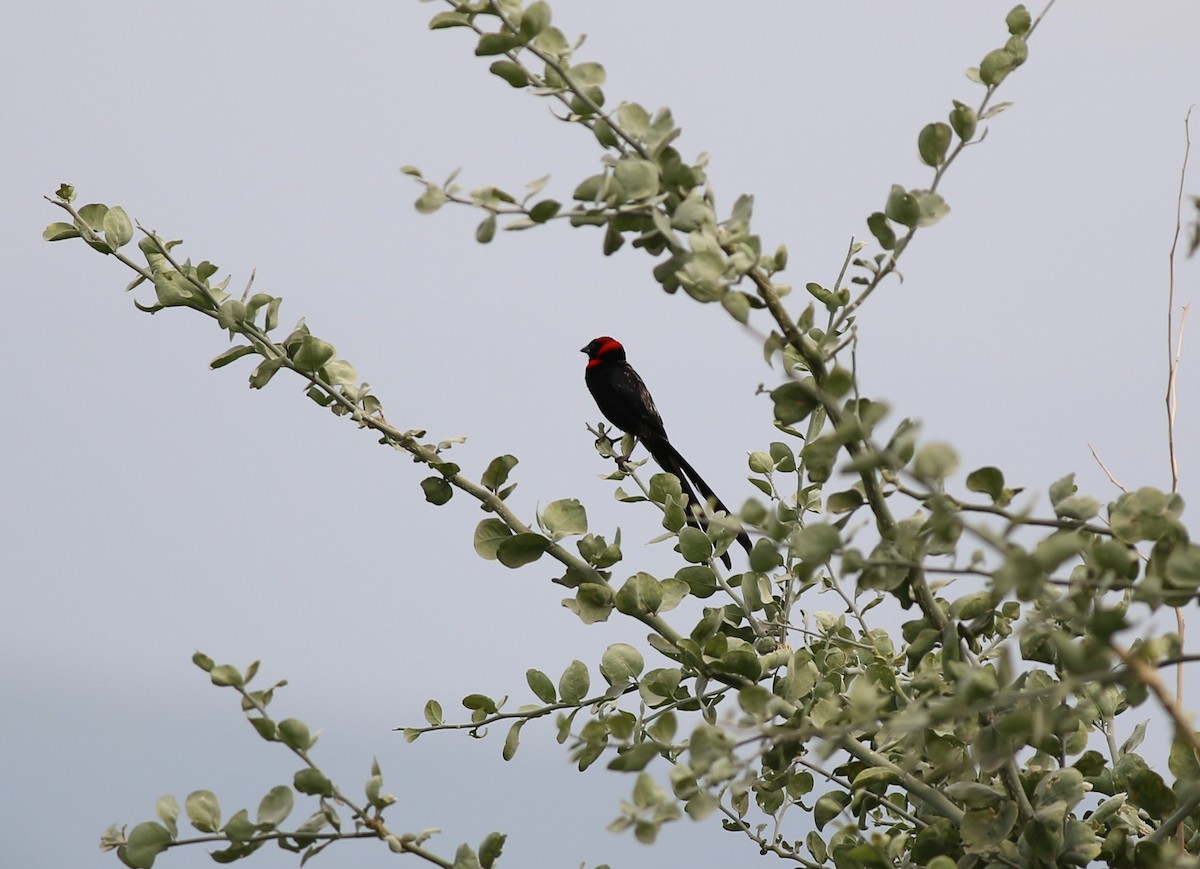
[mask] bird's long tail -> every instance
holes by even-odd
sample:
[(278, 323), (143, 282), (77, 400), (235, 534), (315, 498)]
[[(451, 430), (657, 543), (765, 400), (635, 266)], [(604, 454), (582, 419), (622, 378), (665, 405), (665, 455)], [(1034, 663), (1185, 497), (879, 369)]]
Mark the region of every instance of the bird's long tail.
[[(642, 439), (645, 446), (657, 463), (666, 471), (676, 476), (680, 481), (682, 491), (687, 496), (692, 509), (688, 511), (687, 521), (697, 528), (702, 527), (700, 521), (693, 513), (702, 502), (696, 496), (693, 485), (710, 508), (732, 515), (730, 511), (703, 479), (670, 442), (664, 439)], [(745, 532), (738, 532), (737, 541), (749, 554), (753, 545)], [(721, 557), (727, 569), (732, 565), (728, 553), (723, 553)]]

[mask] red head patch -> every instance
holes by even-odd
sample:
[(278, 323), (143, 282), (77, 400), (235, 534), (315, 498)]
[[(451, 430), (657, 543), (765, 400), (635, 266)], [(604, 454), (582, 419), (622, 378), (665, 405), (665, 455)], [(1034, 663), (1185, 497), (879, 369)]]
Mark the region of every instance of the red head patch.
[(580, 351), (588, 355), (588, 368), (606, 362), (625, 360), (625, 351), (623, 345), (612, 337), (602, 336), (593, 340)]

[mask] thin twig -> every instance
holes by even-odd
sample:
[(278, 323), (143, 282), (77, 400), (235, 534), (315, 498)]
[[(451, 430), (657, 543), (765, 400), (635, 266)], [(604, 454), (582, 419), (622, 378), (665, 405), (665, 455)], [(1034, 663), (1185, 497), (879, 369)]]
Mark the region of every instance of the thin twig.
[(1175, 737), (1193, 751), (1200, 755), (1200, 738), (1184, 711), (1178, 697), (1172, 699), (1155, 669), (1154, 665), (1111, 641), (1109, 646), (1142, 684), (1153, 694), (1173, 722), (1175, 730)]
[(1124, 493), (1128, 493), (1128, 489), (1116, 479), (1104, 462), (1100, 458), (1093, 445), (1089, 442), (1088, 447), (1097, 463), (1104, 472), (1110, 482)]
[[(1151, 664), (1115, 643), (1110, 642), (1110, 647), (1149, 691), (1154, 695), (1173, 722), (1175, 730), (1175, 739), (1188, 747), (1193, 752), (1200, 755), (1200, 736), (1194, 730), (1194, 726), (1185, 715), (1182, 706), (1182, 675), (1178, 676), (1178, 691), (1174, 701), (1170, 698), (1161, 680)], [(1153, 842), (1170, 836), (1172, 829), (1167, 822), (1176, 827), (1176, 838), (1181, 851), (1185, 851), (1185, 830), (1178, 813), (1173, 813), (1150, 837)]]
[(1173, 316), (1175, 300), (1175, 259), (1182, 222), (1181, 218), (1183, 194), (1191, 145), (1190, 130), (1190, 117), (1192, 109), (1190, 107), (1185, 117), (1185, 150), (1180, 173), (1179, 187), (1177, 193), (1175, 226), (1168, 259), (1169, 273), (1168, 312), (1167, 320), (1168, 380), (1166, 399), (1168, 428), (1168, 443), (1171, 478), (1171, 493), (1178, 492), (1178, 469), (1174, 433), (1176, 413), (1176, 382), (1182, 347), (1182, 337), (1188, 306), (1184, 306), (1179, 328), (1178, 341), (1174, 329)]
[[(1175, 448), (1175, 427), (1177, 408), (1177, 377), (1182, 355), (1183, 337), (1189, 305), (1183, 305), (1177, 335), (1174, 330), (1173, 317), (1175, 298), (1175, 259), (1181, 228), (1182, 203), (1191, 145), (1190, 130), (1191, 106), (1184, 118), (1185, 136), (1185, 149), (1180, 172), (1179, 187), (1177, 193), (1175, 226), (1168, 259), (1169, 273), (1168, 312), (1167, 318), (1168, 378), (1166, 399), (1168, 430), (1168, 445), (1171, 476), (1171, 493), (1178, 492), (1178, 463)], [(1184, 691), (1183, 670), (1182, 664), (1176, 668), (1176, 707), (1182, 707)], [(1178, 606), (1175, 610), (1178, 635), (1182, 645), (1185, 635), (1185, 624), (1181, 610)], [(1178, 822), (1177, 838), (1180, 849), (1184, 849), (1184, 828)]]

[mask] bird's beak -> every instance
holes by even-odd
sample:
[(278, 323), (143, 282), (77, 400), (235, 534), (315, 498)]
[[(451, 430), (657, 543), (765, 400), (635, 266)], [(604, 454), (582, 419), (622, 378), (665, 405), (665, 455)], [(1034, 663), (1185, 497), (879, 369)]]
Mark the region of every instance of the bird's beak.
[(580, 352), (584, 353), (588, 353), (588, 347), (586, 346), (583, 348), (581, 348)]

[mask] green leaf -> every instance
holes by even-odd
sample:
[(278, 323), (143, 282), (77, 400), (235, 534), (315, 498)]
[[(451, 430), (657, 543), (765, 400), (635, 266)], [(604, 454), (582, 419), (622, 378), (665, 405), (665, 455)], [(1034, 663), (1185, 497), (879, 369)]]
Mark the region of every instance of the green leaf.
[(81, 233), (73, 224), (61, 222), (56, 222), (48, 225), (42, 235), (43, 240), (48, 241), (56, 241), (74, 238), (81, 237)]
[(731, 649), (722, 654), (716, 667), (722, 672), (741, 676), (752, 681), (756, 681), (762, 677), (762, 668), (761, 661), (751, 647)]
[(949, 115), (950, 125), (963, 142), (970, 141), (975, 134), (978, 119), (975, 109), (954, 100), (954, 107)]
[(176, 799), (173, 795), (163, 795), (156, 803), (156, 814), (168, 830), (173, 838), (178, 836), (177, 820), (180, 813), (180, 809)]
[(837, 295), (815, 282), (808, 282), (805, 287), (808, 292), (828, 309), (832, 311), (839, 306), (839, 300)]
[(288, 718), (278, 723), (278, 735), (280, 740), (290, 748), (301, 751), (307, 751), (312, 743), (312, 737), (306, 724), (300, 720)]
[(1127, 789), (1132, 802), (1147, 812), (1151, 818), (1162, 819), (1175, 808), (1177, 801), (1174, 792), (1168, 787), (1160, 774), (1153, 770), (1143, 767), (1134, 770), (1128, 777)]
[(719, 587), (716, 582), (715, 575), (710, 567), (706, 565), (696, 565), (683, 568), (677, 572), (676, 578), (686, 583), (692, 595), (701, 598), (710, 597)]
[(467, 695), (463, 698), (462, 703), (464, 707), (475, 712), (480, 712), (486, 715), (493, 715), (499, 712), (499, 706), (496, 701), (486, 695), (476, 693)]
[(995, 611), (996, 607), (996, 599), (992, 592), (985, 590), (979, 590), (960, 597), (951, 604), (950, 614), (957, 619), (967, 621)]
[(267, 305), (267, 309), (264, 321), (264, 330), (268, 332), (272, 331), (279, 326), (279, 311), (282, 301), (281, 297), (269, 298)]
[(920, 205), (912, 194), (900, 185), (893, 185), (889, 193), (884, 212), (887, 218), (904, 226), (913, 227), (917, 225), (921, 217)]
[(834, 493), (828, 496), (826, 504), (828, 511), (834, 514), (839, 514), (852, 512), (866, 502), (863, 493), (857, 489), (851, 489), (845, 491)]
[(827, 862), (828, 851), (827, 846), (823, 839), (814, 831), (810, 831), (805, 838), (805, 845), (818, 863), (823, 864)]
[(292, 347), (288, 348), (293, 362), (300, 371), (308, 373), (316, 373), (335, 357), (335, 348), (330, 344), (310, 334), (306, 334), (301, 337), (298, 345), (291, 345), (296, 348), (292, 354)]
[(1038, 782), (1033, 795), (1033, 803), (1035, 807), (1042, 806), (1058, 802), (1064, 803), (1069, 810), (1082, 801), (1087, 791), (1082, 773), (1077, 769), (1065, 768), (1050, 771)]
[(344, 386), (354, 386), (357, 381), (357, 372), (354, 366), (344, 359), (335, 359), (324, 366), (320, 373), (323, 378), (333, 384)]
[(828, 480), (832, 474), (833, 466), (841, 446), (837, 438), (829, 435), (812, 440), (801, 449), (801, 456), (806, 466), (809, 478), (814, 483), (822, 483)]
[(428, 724), (435, 726), (439, 726), (444, 723), (443, 711), (441, 705), (435, 700), (430, 699), (425, 705), (423, 709), (423, 715)]
[(476, 56), (488, 56), (506, 53), (519, 46), (521, 42), (519, 38), (513, 34), (506, 32), (486, 33), (481, 36), (475, 50)]
[(118, 851), (118, 856), (132, 869), (151, 869), (157, 855), (166, 850), (172, 839), (170, 832), (163, 826), (155, 822), (144, 822), (137, 825), (131, 830), (126, 843)]
[(779, 680), (777, 691), (778, 695), (789, 702), (795, 702), (807, 698), (814, 689), (821, 674), (810, 652), (802, 649), (794, 653), (788, 667), (786, 676)]
[(724, 223), (732, 232), (744, 232), (748, 229), (752, 217), (754, 200), (753, 196), (746, 194), (742, 194), (735, 201), (729, 220)]
[(528, 42), (546, 30), (550, 25), (552, 14), (550, 6), (543, 0), (536, 0), (522, 12), (519, 30), (519, 35), (524, 42)]
[(945, 443), (933, 442), (923, 447), (917, 452), (914, 467), (914, 474), (920, 478), (927, 480), (943, 480), (951, 474), (957, 468), (958, 462), (957, 454), (951, 446)]
[(621, 560), (620, 546), (616, 543), (610, 544), (602, 537), (591, 534), (587, 534), (576, 544), (581, 555), (592, 565), (601, 569), (609, 567)]
[(731, 290), (721, 295), (720, 300), (723, 308), (733, 316), (738, 323), (744, 324), (748, 322), (750, 310), (750, 301), (746, 294), (740, 291)]
[(770, 395), (774, 403), (774, 414), (777, 421), (784, 425), (791, 425), (804, 419), (821, 405), (814, 381), (810, 376), (799, 381), (789, 381), (771, 391)]
[(261, 800), (257, 812), (257, 823), (275, 827), (282, 823), (290, 814), (294, 806), (294, 795), (292, 789), (286, 786), (280, 785), (272, 788)]
[(526, 673), (527, 684), (542, 703), (553, 704), (558, 700), (553, 683), (545, 673), (536, 669), (529, 669)]
[(715, 224), (715, 215), (710, 204), (698, 190), (692, 190), (675, 209), (671, 217), (670, 226), (682, 232), (690, 233)]
[(652, 197), (659, 192), (659, 177), (657, 165), (651, 161), (632, 157), (624, 157), (618, 161), (614, 171), (615, 178), (621, 185), (628, 200), (638, 200)]
[(486, 244), (493, 240), (495, 234), (497, 223), (497, 218), (495, 213), (489, 213), (477, 227), (475, 235), (477, 242), (482, 244)]
[(687, 525), (679, 531), (679, 549), (684, 559), (693, 564), (698, 564), (706, 562), (713, 557), (713, 547), (712, 542), (702, 530)]
[(464, 13), (456, 11), (444, 11), (434, 15), (429, 24), (429, 29), (433, 30), (442, 29), (453, 27), (463, 27), (471, 25), (470, 18)]
[(467, 844), (460, 844), (456, 851), (452, 869), (480, 869), (480, 864), (478, 856)]
[(79, 208), (77, 213), (84, 223), (95, 233), (101, 233), (103, 230), (103, 222), (108, 210), (107, 206), (100, 203), (90, 203)]
[(936, 168), (944, 162), (951, 139), (951, 128), (946, 124), (938, 122), (928, 124), (922, 129), (918, 137), (918, 149), (922, 161), (928, 165)]
[(295, 774), (293, 784), (295, 790), (303, 794), (316, 795), (328, 798), (333, 795), (333, 785), (326, 775), (318, 769), (307, 767), (300, 770)]
[(428, 477), (420, 482), (426, 501), (437, 506), (447, 503), (453, 497), (453, 488), (443, 477)]
[(541, 517), (543, 523), (551, 533), (554, 540), (570, 535), (581, 535), (587, 532), (587, 520), (585, 508), (576, 498), (556, 500), (547, 506)]
[(1007, 49), (1001, 48), (989, 52), (980, 63), (979, 70), (980, 79), (985, 85), (994, 86), (999, 84), (1016, 65), (1014, 56)]
[(1073, 519), (1081, 521), (1085, 521), (1094, 517), (1099, 514), (1101, 507), (1100, 501), (1090, 496), (1080, 495), (1074, 495), (1063, 499), (1054, 504), (1055, 515), (1063, 519)]
[(792, 551), (805, 563), (814, 565), (826, 563), (833, 554), (841, 549), (842, 542), (837, 528), (829, 524), (814, 523), (797, 530), (792, 539)]
[(818, 830), (823, 829), (825, 825), (836, 819), (850, 803), (851, 794), (841, 791), (831, 791), (818, 798), (814, 807), (813, 818)]
[(1075, 477), (1075, 473), (1071, 473), (1051, 484), (1049, 488), (1049, 497), (1052, 505), (1056, 505), (1075, 493), (1078, 488), (1074, 481)]
[(512, 537), (513, 533), (502, 520), (494, 518), (489, 518), (481, 521), (475, 530), (473, 544), (478, 555), (488, 560), (497, 560), (500, 545)]
[(492, 460), (483, 473), (481, 480), (482, 485), (490, 491), (496, 492), (505, 484), (511, 471), (520, 461), (514, 456), (506, 454), (497, 457)]
[(631, 102), (621, 103), (616, 110), (617, 123), (626, 134), (637, 140), (641, 140), (649, 130), (651, 121), (649, 114), (641, 105)]
[(127, 244), (133, 239), (133, 225), (125, 211), (119, 206), (114, 206), (107, 211), (103, 219), (104, 236), (109, 245), (114, 251)]
[(178, 306), (198, 306), (198, 300), (196, 290), (184, 275), (172, 269), (155, 272), (153, 279), (157, 301), (165, 307)]
[(219, 803), (215, 794), (208, 790), (197, 790), (188, 795), (185, 801), (185, 810), (192, 826), (201, 832), (214, 833), (221, 827), (221, 817)]
[[(1173, 740), (1171, 745), (1168, 762), (1169, 769), (1178, 781), (1200, 782), (1200, 757), (1187, 741), (1177, 734)], [(1200, 733), (1194, 734), (1200, 738)]]
[(1182, 527), (1178, 518), (1183, 508), (1183, 499), (1177, 494), (1168, 495), (1151, 487), (1143, 487), (1137, 490), (1120, 495), (1115, 503), (1109, 505), (1109, 521), (1115, 537), (1123, 542), (1134, 543), (1143, 540), (1156, 540), (1173, 533), (1178, 533)]
[(570, 46), (562, 32), (554, 26), (550, 26), (543, 31), (534, 39), (532, 44), (540, 50), (559, 59), (569, 51)]
[(617, 686), (637, 679), (644, 669), (644, 659), (640, 652), (632, 646), (624, 643), (616, 643), (609, 646), (603, 654), (599, 668), (602, 675), (610, 685)]
[(1166, 560), (1165, 571), (1169, 583), (1173, 588), (1193, 591), (1200, 588), (1200, 546), (1192, 543), (1178, 545), (1172, 549)]
[(539, 202), (530, 209), (529, 213), (529, 217), (533, 222), (541, 224), (546, 222), (554, 217), (561, 210), (561, 204), (557, 201), (551, 199), (547, 199)]
[(896, 243), (896, 236), (887, 219), (886, 215), (882, 212), (874, 212), (867, 219), (868, 229), (884, 250), (894, 250)]
[(415, 207), (418, 212), (422, 214), (430, 214), (436, 211), (449, 200), (445, 191), (435, 185), (429, 184), (419, 198), (415, 201)]
[(540, 534), (532, 533), (520, 533), (512, 536), (502, 541), (496, 550), (496, 557), (504, 566), (515, 569), (538, 560), (552, 542)]
[(520, 732), (525, 723), (525, 720), (518, 720), (510, 728), (506, 736), (502, 751), (502, 757), (505, 761), (509, 761), (515, 756), (519, 743)]
[(663, 585), (654, 577), (647, 573), (639, 572), (628, 579), (615, 596), (614, 603), (619, 612), (629, 615), (643, 615), (658, 612), (663, 600)]
[(718, 798), (706, 791), (700, 791), (686, 801), (685, 810), (689, 817), (696, 821), (703, 820), (719, 808), (720, 804)]
[(586, 665), (575, 659), (565, 670), (559, 681), (558, 692), (562, 702), (570, 704), (577, 704), (585, 698), (590, 687), (590, 677)]
[(748, 465), (750, 470), (755, 473), (762, 474), (770, 474), (774, 469), (774, 463), (771, 457), (767, 452), (759, 451), (753, 451), (748, 457)]
[(966, 486), (969, 491), (984, 493), (989, 495), (994, 502), (1000, 500), (1004, 492), (1004, 477), (999, 468), (987, 466), (975, 470), (968, 474), (966, 481)]
[(581, 87), (593, 86), (597, 87), (605, 85), (606, 80), (606, 72), (601, 64), (594, 62), (585, 62), (570, 67), (569, 74), (571, 80)]
[(249, 821), (247, 810), (241, 809), (232, 816), (223, 827), (222, 831), (229, 840), (236, 843), (244, 843), (250, 840), (257, 831), (256, 826)]
[(605, 148), (618, 148), (620, 142), (611, 126), (602, 119), (597, 118), (592, 126), (593, 132), (596, 137), (598, 142)]
[(618, 755), (606, 767), (611, 770), (627, 772), (643, 770), (654, 758), (660, 755), (660, 748), (654, 742), (644, 742), (629, 748), (619, 749)]
[(260, 363), (251, 373), (249, 380), (250, 387), (254, 389), (261, 389), (272, 379), (275, 374), (283, 365), (286, 360), (282, 357), (267, 359)]
[(573, 198), (579, 201), (588, 202), (594, 202), (599, 200), (602, 193), (607, 187), (607, 177), (601, 173), (584, 179), (575, 189), (573, 193)]
[(210, 369), (214, 370), (223, 367), (240, 358), (247, 355), (254, 354), (256, 351), (254, 347), (249, 345), (237, 345), (222, 353), (209, 362)]
[(1047, 573), (1052, 571), (1065, 561), (1085, 549), (1089, 541), (1089, 537), (1078, 531), (1059, 530), (1051, 534), (1038, 543), (1033, 553), (1035, 562), (1038, 568)]
[(507, 60), (501, 60), (492, 63), (489, 68), (490, 72), (503, 79), (514, 88), (523, 88), (529, 84), (529, 76), (525, 68), (518, 63)]
[(912, 190), (912, 196), (917, 204), (920, 214), (916, 225), (924, 227), (933, 225), (946, 216), (950, 211), (950, 207), (940, 195), (927, 190)]
[(1017, 36), (1025, 36), (1031, 28), (1032, 24), (1032, 19), (1030, 14), (1026, 7), (1022, 4), (1017, 4), (1008, 14), (1005, 19), (1006, 25), (1010, 33)]
[(589, 624), (606, 621), (613, 607), (614, 593), (609, 585), (596, 583), (586, 583), (579, 586), (575, 598), (564, 601), (564, 606), (576, 613), (585, 624)]
[(242, 675), (236, 668), (231, 665), (219, 665), (212, 668), (209, 672), (212, 683), (220, 687), (224, 687), (235, 686), (240, 687), (244, 685), (244, 680)]
[(616, 252), (624, 243), (624, 238), (619, 230), (615, 221), (609, 223), (606, 229), (602, 250), (605, 256), (609, 256)]
[(968, 810), (964, 815), (960, 830), (963, 843), (974, 849), (981, 850), (995, 846), (1008, 836), (1016, 822), (1018, 814), (1016, 803), (1005, 800), (994, 807)]
[[(653, 670), (646, 674), (639, 685), (639, 693), (643, 701), (649, 706), (656, 707), (674, 699), (683, 675), (682, 671), (677, 668), (663, 668)], [(671, 731), (670, 735), (655, 736), (663, 741), (669, 741), (673, 736), (676, 722), (673, 716), (668, 719), (666, 715), (660, 721), (668, 721), (667, 727)]]

